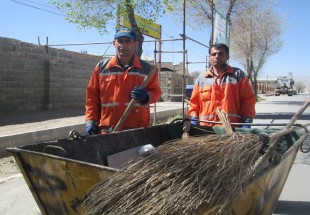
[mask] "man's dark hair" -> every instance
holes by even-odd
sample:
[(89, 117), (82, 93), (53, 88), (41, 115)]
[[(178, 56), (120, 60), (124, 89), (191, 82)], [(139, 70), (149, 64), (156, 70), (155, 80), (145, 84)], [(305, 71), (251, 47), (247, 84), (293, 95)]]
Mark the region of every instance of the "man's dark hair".
[(224, 48), (224, 49), (227, 55), (228, 54), (229, 56), (229, 48), (226, 44), (220, 43), (216, 44), (214, 44), (209, 47), (209, 54), (211, 54), (211, 49), (214, 48), (215, 49)]

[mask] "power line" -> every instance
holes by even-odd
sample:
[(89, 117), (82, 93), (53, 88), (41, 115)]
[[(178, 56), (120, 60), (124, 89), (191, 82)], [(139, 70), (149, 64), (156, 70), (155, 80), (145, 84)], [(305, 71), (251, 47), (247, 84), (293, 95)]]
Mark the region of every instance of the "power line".
[(51, 44), (47, 46), (72, 46), (87, 45), (91, 45), (106, 44), (112, 44), (112, 42), (94, 42), (90, 43), (80, 43), (66, 44)]
[(32, 1), (28, 0), (24, 0), (24, 1), (29, 2), (34, 4), (41, 5), (41, 6), (53, 9), (55, 9), (55, 7), (53, 7), (43, 4)]
[[(11, 1), (18, 4), (29, 7), (44, 11), (50, 13), (61, 16), (66, 16), (63, 14), (55, 12), (45, 9), (38, 7), (28, 4), (15, 0), (9, 0)], [(27, 1), (30, 2), (32, 1)], [(38, 2), (37, 4), (39, 4)]]

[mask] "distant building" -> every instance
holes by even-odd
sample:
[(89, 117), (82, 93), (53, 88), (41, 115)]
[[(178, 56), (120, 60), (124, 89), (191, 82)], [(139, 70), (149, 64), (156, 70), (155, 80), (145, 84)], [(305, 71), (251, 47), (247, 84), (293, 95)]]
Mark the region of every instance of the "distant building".
[[(176, 73), (181, 74), (183, 74), (183, 63), (181, 63), (173, 65), (172, 62), (161, 62), (161, 65), (162, 71), (165, 71), (165, 68), (167, 72), (167, 69), (171, 69), (172, 70)], [(188, 74), (188, 70), (189, 69), (185, 68), (185, 74)]]
[(260, 94), (273, 93), (275, 91), (277, 78), (261, 78), (257, 79), (257, 84), (258, 88), (257, 89), (257, 93)]
[[(190, 76), (188, 72), (188, 69), (186, 67), (185, 75), (186, 79), (185, 84), (183, 81), (184, 76), (183, 75), (183, 63), (180, 63), (174, 66), (172, 62), (161, 62), (161, 70), (159, 74), (159, 80), (162, 92), (161, 101), (167, 101), (178, 102), (182, 101), (183, 93), (185, 94), (185, 91), (186, 85), (195, 83), (194, 82), (194, 77)], [(150, 61), (148, 62), (152, 63), (154, 62)], [(184, 88), (184, 90), (181, 89)], [(157, 66), (158, 68), (158, 63)]]

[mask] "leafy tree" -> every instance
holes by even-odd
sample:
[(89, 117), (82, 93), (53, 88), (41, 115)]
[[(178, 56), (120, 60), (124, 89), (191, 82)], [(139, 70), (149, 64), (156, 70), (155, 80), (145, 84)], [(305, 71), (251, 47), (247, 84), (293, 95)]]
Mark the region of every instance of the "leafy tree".
[(120, 26), (120, 17), (127, 17), (129, 21), (131, 26), (137, 33), (137, 41), (139, 42), (139, 46), (137, 51), (137, 55), (141, 57), (142, 51), (142, 46), (144, 38), (141, 32), (141, 26), (137, 26), (137, 23), (135, 19), (134, 14), (136, 14), (153, 22), (161, 15), (165, 13), (162, 2), (161, 0), (51, 0), (50, 2), (66, 15), (65, 19), (72, 23), (77, 24), (80, 30), (91, 28), (96, 28), (101, 35), (108, 33), (108, 29), (114, 26), (117, 28)]

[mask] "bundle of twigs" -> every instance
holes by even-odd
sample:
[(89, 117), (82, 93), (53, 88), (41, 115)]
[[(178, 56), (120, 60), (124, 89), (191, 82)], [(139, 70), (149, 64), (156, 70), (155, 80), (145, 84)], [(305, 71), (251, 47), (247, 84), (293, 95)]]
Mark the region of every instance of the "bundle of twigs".
[(243, 187), (253, 175), (254, 170), (253, 165), (258, 158), (261, 147), (261, 142), (258, 136), (251, 134), (232, 133), (224, 135), (212, 135), (173, 141), (160, 146), (151, 154), (144, 158), (138, 158), (106, 180), (99, 182), (89, 193), (84, 203), (85, 209), (85, 214), (91, 215), (104, 214), (130, 214), (134, 215), (141, 214), (195, 214), (202, 206), (204, 214), (225, 214), (231, 209), (233, 200), (242, 190)]

